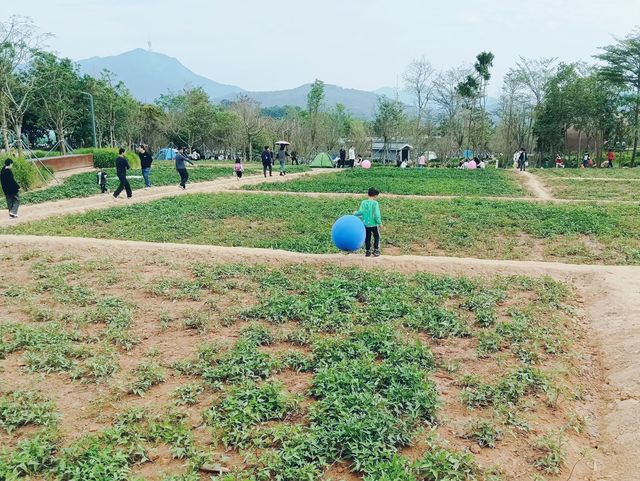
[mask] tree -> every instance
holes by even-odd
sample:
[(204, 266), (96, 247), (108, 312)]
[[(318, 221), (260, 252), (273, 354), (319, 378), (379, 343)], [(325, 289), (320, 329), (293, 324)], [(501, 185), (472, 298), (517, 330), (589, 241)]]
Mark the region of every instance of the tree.
[(241, 136), (243, 140), (244, 150), (248, 160), (253, 160), (253, 143), (255, 138), (265, 130), (265, 120), (262, 115), (258, 102), (243, 94), (235, 101), (230, 104), (230, 110), (236, 114), (241, 132)]
[(388, 143), (391, 139), (396, 138), (405, 119), (404, 109), (401, 103), (397, 101), (391, 100), (385, 97), (379, 97), (375, 119), (373, 125), (374, 132), (383, 139), (385, 154), (384, 162), (388, 161)]
[(311, 150), (315, 150), (319, 123), (319, 113), (323, 103), (324, 97), (324, 82), (320, 80), (316, 79), (312, 85), (307, 97), (307, 107), (310, 135)]
[(416, 113), (416, 122), (419, 127), (422, 123), (423, 116), (426, 114), (426, 109), (432, 94), (434, 87), (433, 81), (435, 72), (431, 64), (423, 57), (414, 59), (404, 72), (403, 77), (406, 89), (413, 94), (415, 99)]
[(59, 59), (51, 53), (44, 53), (35, 58), (33, 74), (36, 78), (36, 105), (42, 108), (45, 124), (54, 130), (63, 155), (66, 154), (67, 147), (66, 138), (67, 132), (75, 126), (81, 117), (80, 85), (81, 81), (71, 60), (67, 59)]
[(546, 87), (555, 70), (554, 65), (557, 59), (553, 58), (527, 59), (521, 56), (516, 65), (516, 68), (511, 70), (509, 75), (513, 76), (513, 81), (526, 86), (534, 97), (536, 106), (540, 105), (543, 100)]
[(633, 143), (632, 166), (634, 166), (638, 148), (638, 142), (640, 135), (640, 30), (637, 30), (623, 39), (616, 39), (616, 43), (602, 48), (603, 52), (595, 57), (605, 63), (599, 71), (602, 78), (622, 88), (625, 92), (625, 100), (631, 106), (633, 122)]
[(0, 23), (0, 93), (3, 97), (4, 112), (6, 116), (7, 123), (12, 125), (18, 144), (19, 155), (23, 155), (22, 142), (22, 128), (24, 117), (34, 98), (34, 92), (36, 88), (36, 78), (32, 73), (32, 62), (41, 52), (48, 35), (40, 34), (30, 18), (12, 15), (6, 23)]
[(439, 74), (434, 81), (434, 88), (433, 97), (434, 101), (439, 107), (442, 112), (438, 128), (439, 138), (437, 145), (437, 153), (440, 158), (445, 158), (454, 155), (456, 151), (460, 151), (465, 141), (465, 124), (462, 113), (464, 100), (459, 93), (458, 87), (470, 73), (468, 68), (464, 67), (456, 67), (448, 70)]

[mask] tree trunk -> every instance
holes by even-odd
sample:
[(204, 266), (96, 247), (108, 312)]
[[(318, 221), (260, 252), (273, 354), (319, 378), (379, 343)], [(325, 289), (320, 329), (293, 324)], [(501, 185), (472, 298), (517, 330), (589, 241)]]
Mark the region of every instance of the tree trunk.
[(67, 151), (66, 149), (66, 145), (64, 137), (64, 130), (60, 128), (56, 130), (56, 135), (58, 138), (60, 149), (62, 155), (66, 155)]
[(637, 153), (638, 144), (639, 136), (639, 131), (640, 125), (639, 127), (640, 111), (640, 83), (636, 91), (636, 105), (634, 117), (634, 143), (631, 163), (631, 167), (635, 167), (635, 160)]
[(15, 132), (16, 136), (16, 140), (18, 149), (18, 155), (19, 157), (23, 157), (24, 155), (22, 139), (22, 117), (19, 117), (16, 122), (16, 124), (14, 127)]
[(8, 153), (10, 149), (8, 133), (8, 129), (6, 115), (6, 114), (3, 108), (0, 129), (2, 130), (3, 138), (3, 142), (5, 151)]

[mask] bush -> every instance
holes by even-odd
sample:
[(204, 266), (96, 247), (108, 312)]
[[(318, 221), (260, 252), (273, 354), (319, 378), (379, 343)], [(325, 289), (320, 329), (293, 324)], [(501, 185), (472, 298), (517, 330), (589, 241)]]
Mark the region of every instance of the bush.
[[(47, 179), (51, 175), (43, 169), (39, 169), (36, 164), (22, 158), (14, 158), (13, 171), (15, 179), (20, 186), (22, 192), (34, 189), (41, 186), (45, 183), (43, 176)], [(4, 157), (2, 160), (2, 167), (4, 167)]]
[[(118, 148), (88, 148), (86, 149), (79, 149), (74, 151), (75, 154), (92, 154), (93, 158), (94, 166), (98, 168), (111, 168), (115, 166), (115, 160), (118, 155)], [(127, 151), (125, 155), (129, 162), (130, 168), (140, 168), (140, 161), (138, 156), (132, 151)]]

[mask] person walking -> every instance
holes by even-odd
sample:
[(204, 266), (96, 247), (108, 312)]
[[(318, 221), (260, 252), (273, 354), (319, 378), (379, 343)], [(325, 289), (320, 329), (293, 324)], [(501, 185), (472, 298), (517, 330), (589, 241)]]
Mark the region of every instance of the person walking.
[(346, 151), (343, 146), (342, 148), (341, 146), (339, 153), (339, 157), (338, 168), (342, 168), (345, 166), (346, 160)]
[(356, 156), (355, 149), (353, 145), (352, 144), (348, 152), (349, 167), (353, 167), (352, 168), (355, 166)]
[(141, 170), (145, 185), (145, 189), (147, 190), (151, 188), (150, 174), (151, 166), (153, 158), (148, 145), (147, 144), (143, 144), (138, 148), (137, 153), (141, 162)]
[(288, 152), (287, 151), (287, 146), (283, 144), (281, 144), (277, 156), (280, 166), (280, 176), (285, 176), (286, 174), (286, 158), (290, 156)]
[(299, 161), (298, 159), (297, 152), (296, 151), (292, 151), (291, 155), (291, 159), (292, 165), (299, 165)]
[(190, 163), (193, 167), (194, 163), (184, 154), (184, 147), (179, 147), (175, 157), (175, 167), (180, 176), (181, 180), (179, 186), (184, 190), (186, 189), (186, 185), (188, 181), (189, 175), (187, 170), (186, 163)]
[(261, 155), (261, 159), (263, 167), (263, 172), (265, 179), (267, 176), (267, 169), (269, 172), (269, 176), (272, 176), (273, 154), (270, 149), (269, 146), (265, 146), (265, 147)]
[(116, 174), (118, 178), (119, 182), (118, 188), (114, 191), (113, 195), (114, 199), (117, 199), (121, 192), (125, 190), (128, 199), (132, 197), (132, 191), (128, 180), (126, 176), (127, 172), (130, 168), (128, 161), (124, 154), (125, 154), (125, 149), (120, 147), (119, 151), (119, 155), (116, 159), (115, 163), (116, 167)]
[(613, 163), (615, 159), (615, 155), (613, 151), (611, 150), (609, 150), (607, 154), (607, 168), (613, 168)]
[(523, 146), (519, 151), (518, 160), (518, 167), (521, 172), (522, 172), (526, 171), (527, 161), (527, 155), (526, 150)]
[(9, 158), (5, 160), (4, 165), (0, 174), (0, 185), (4, 193), (9, 213), (10, 218), (18, 218), (18, 211), (20, 203), (19, 193), (20, 187), (16, 181), (12, 170), (13, 160)]
[(426, 157), (424, 154), (420, 156), (418, 160), (418, 168), (423, 169), (426, 167)]
[(235, 162), (234, 171), (238, 180), (239, 181), (242, 177), (244, 170), (240, 157), (236, 157)]

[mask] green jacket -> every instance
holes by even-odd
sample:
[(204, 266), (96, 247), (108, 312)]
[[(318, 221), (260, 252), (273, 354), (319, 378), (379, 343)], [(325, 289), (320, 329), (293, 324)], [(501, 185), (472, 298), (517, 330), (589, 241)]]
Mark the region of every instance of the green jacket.
[(376, 227), (382, 225), (381, 215), (380, 210), (379, 203), (374, 200), (369, 199), (362, 201), (358, 211), (353, 214), (362, 219), (366, 227)]

